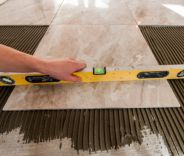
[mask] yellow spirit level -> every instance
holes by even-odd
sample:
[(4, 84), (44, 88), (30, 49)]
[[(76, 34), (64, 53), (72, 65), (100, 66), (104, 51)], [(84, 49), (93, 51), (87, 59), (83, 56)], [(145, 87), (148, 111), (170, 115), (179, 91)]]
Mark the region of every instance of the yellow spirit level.
[[(82, 84), (83, 83), (97, 82), (112, 81), (121, 81), (142, 80), (150, 80), (171, 79), (184, 79), (184, 65), (160, 65), (158, 66), (152, 66), (142, 67), (144, 66), (136, 67), (112, 67), (94, 68), (96, 67), (90, 68), (86, 68), (85, 70), (78, 72), (74, 73), (74, 75), (80, 76)], [(4, 73), (0, 72), (0, 86), (14, 86), (19, 85), (40, 84), (52, 84), (69, 83), (73, 83), (71, 82), (62, 80), (58, 80), (48, 75), (37, 73)]]

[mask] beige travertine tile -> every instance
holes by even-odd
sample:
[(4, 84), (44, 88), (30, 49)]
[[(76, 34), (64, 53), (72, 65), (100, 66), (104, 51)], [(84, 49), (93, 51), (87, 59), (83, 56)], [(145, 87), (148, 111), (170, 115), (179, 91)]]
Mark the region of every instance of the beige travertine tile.
[[(79, 84), (57, 85), (16, 87), (6, 104), (3, 110), (40, 109), (56, 109), (79, 108), (121, 108), (154, 107), (178, 107), (179, 104), (174, 94), (166, 81), (141, 81), (137, 82), (133, 81), (131, 82), (113, 82), (101, 83)], [(89, 67), (96, 66), (122, 66), (153, 65), (157, 64), (157, 63), (154, 57), (142, 35), (138, 27), (134, 26), (85, 26), (53, 25), (49, 30), (38, 48), (35, 55), (41, 57), (48, 57), (57, 58), (72, 57), (85, 60)]]
[(184, 1), (182, 0), (148, 0), (124, 0), (127, 5), (131, 11), (136, 21), (139, 25), (184, 25)]
[(22, 25), (37, 24), (41, 25), (50, 24), (54, 17), (56, 13), (63, 1), (64, 0), (38, 0), (40, 1), (34, 0), (9, 0), (7, 1), (6, 1), (0, 5), (0, 25)]
[(90, 24), (94, 25), (105, 24), (109, 25), (110, 24), (114, 25), (117, 24), (135, 25), (136, 23), (128, 8), (123, 1), (124, 0), (65, 0), (52, 24), (73, 24), (86, 25)]

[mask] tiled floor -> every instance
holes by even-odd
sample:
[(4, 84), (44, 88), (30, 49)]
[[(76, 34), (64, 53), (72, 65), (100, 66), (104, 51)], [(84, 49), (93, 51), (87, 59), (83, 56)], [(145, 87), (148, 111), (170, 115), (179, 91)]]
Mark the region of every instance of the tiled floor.
[(66, 0), (61, 7), (53, 23), (54, 24), (65, 24), (94, 25), (104, 24), (107, 25), (134, 25), (137, 23), (136, 22), (131, 14), (131, 13), (127, 6), (124, 2), (123, 0)]
[(120, 0), (39, 0), (41, 1), (29, 0), (24, 1), (22, 0), (0, 0), (0, 25), (6, 25), (33, 24), (50, 24), (54, 18), (54, 24), (91, 24), (122, 25), (146, 24), (163, 25), (170, 25), (168, 24), (177, 25), (184, 25), (184, 0)]
[[(84, 59), (88, 62), (89, 66), (98, 65), (146, 65), (157, 64), (147, 44), (143, 39), (140, 32), (137, 27), (137, 24), (148, 25), (184, 25), (184, 0), (38, 0), (8, 0), (4, 3), (5, 0), (0, 0), (0, 25), (37, 25), (50, 24), (52, 25), (40, 45), (36, 53), (37, 56), (46, 57), (66, 57), (70, 56)], [(74, 107), (74, 101), (81, 101), (81, 97), (77, 98), (77, 95), (85, 96), (84, 100), (88, 101), (94, 99), (102, 103), (106, 102), (105, 97), (110, 93), (111, 103), (113, 99), (117, 105), (122, 95), (129, 96), (127, 90), (130, 89), (131, 97), (135, 97), (138, 102), (143, 96), (145, 103), (136, 106), (146, 107), (152, 104), (156, 106), (168, 106), (172, 103), (171, 98), (174, 104), (178, 104), (171, 90), (166, 82), (147, 82), (144, 84), (130, 83), (119, 84), (119, 83), (93, 85), (93, 84), (84, 86), (78, 85), (82, 88), (77, 88), (77, 84), (73, 90), (71, 86), (67, 87), (63, 87), (63, 91), (60, 86), (54, 87), (33, 87), (23, 88), (25, 87), (16, 88), (9, 101), (11, 105), (10, 109), (14, 108), (18, 109), (17, 105), (12, 105), (12, 100), (22, 103), (21, 108), (35, 108), (34, 104), (42, 98), (47, 104), (53, 103), (52, 108), (63, 103), (56, 103), (61, 97)], [(37, 155), (43, 152), (43, 148), (38, 149), (37, 146), (31, 147), (28, 145), (24, 151), (18, 151), (14, 145), (17, 145), (22, 150), (22, 144), (17, 143), (17, 139), (13, 140), (14, 134), (12, 133), (8, 146), (12, 145), (16, 155), (24, 152), (24, 155)], [(155, 102), (150, 99), (153, 88), (156, 88), (156, 97), (159, 102)], [(162, 101), (159, 97), (159, 93), (167, 93), (168, 98), (163, 98), (169, 101)], [(147, 94), (140, 95), (140, 89), (151, 88)], [(7, 138), (6, 136), (1, 136), (1, 143), (5, 142)], [(157, 155), (169, 155), (160, 150)], [(134, 102), (135, 98), (129, 98), (128, 104)], [(100, 99), (98, 95), (103, 93), (106, 96)], [(4, 151), (3, 155), (8, 155), (8, 149)], [(130, 155), (129, 148), (125, 148), (126, 152)], [(33, 91), (39, 91), (40, 94), (36, 95)], [(146, 152), (151, 150), (144, 146)], [(63, 95), (64, 90), (67, 95), (65, 98)], [(43, 107), (43, 103), (38, 103), (42, 105), (36, 107)], [(22, 93), (18, 95), (15, 91), (20, 92)], [(29, 93), (32, 98), (27, 98)], [(71, 93), (76, 98), (70, 97)], [(157, 152), (157, 148), (151, 149)], [(51, 153), (54, 153), (54, 149), (51, 149)], [(114, 154), (115, 155), (122, 155), (122, 153)], [(137, 89), (132, 91), (133, 87)], [(147, 106), (146, 102), (150, 102)], [(48, 146), (44, 144), (44, 148)], [(133, 108), (133, 105), (128, 106)], [(90, 91), (89, 95), (86, 94)], [(24, 94), (22, 91), (24, 89)]]
[(2, 5), (0, 0), (0, 25), (45, 25), (49, 25), (52, 21), (63, 1), (64, 0), (38, 0), (40, 1), (34, 0), (7, 0), (6, 2), (2, 1)]
[(133, 15), (136, 20), (137, 24), (142, 25), (184, 25), (184, 1), (182, 0), (139, 0), (125, 0)]

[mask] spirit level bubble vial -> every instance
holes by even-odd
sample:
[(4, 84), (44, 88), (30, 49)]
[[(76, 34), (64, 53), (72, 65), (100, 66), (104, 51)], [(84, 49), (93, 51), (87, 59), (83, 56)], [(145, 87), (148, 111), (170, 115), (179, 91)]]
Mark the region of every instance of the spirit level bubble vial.
[(93, 67), (93, 75), (105, 75), (106, 73), (106, 67), (101, 68), (97, 68)]

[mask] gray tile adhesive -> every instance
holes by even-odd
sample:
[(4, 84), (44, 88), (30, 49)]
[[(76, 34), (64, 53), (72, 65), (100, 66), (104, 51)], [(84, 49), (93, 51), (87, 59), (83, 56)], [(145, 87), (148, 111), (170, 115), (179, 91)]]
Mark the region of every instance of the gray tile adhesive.
[[(86, 109), (76, 110), (47, 110), (25, 111), (9, 111), (3, 112), (2, 109), (13, 89), (13, 87), (0, 87), (0, 133), (8, 133), (14, 129), (20, 127), (20, 133), (24, 134), (24, 141), (28, 143), (31, 142), (41, 142), (59, 138), (61, 139), (65, 137), (71, 138), (73, 144), (73, 148), (77, 150), (87, 150), (91, 151), (104, 150), (108, 150), (112, 148), (117, 148), (129, 144), (134, 141), (141, 143), (142, 139), (140, 133), (144, 126), (150, 128), (153, 133), (162, 135), (170, 153), (173, 155), (184, 155), (184, 80), (170, 80), (169, 82), (176, 96), (180, 102), (181, 106), (180, 108), (163, 108), (153, 109), (149, 108), (143, 109), (98, 109), (90, 110)], [(139, 26), (142, 32), (157, 60), (161, 64), (180, 64), (184, 63), (184, 27), (176, 26)], [(49, 26), (0, 26), (0, 43), (7, 45), (30, 54), (33, 54), (41, 39), (44, 35), (48, 27)]]

